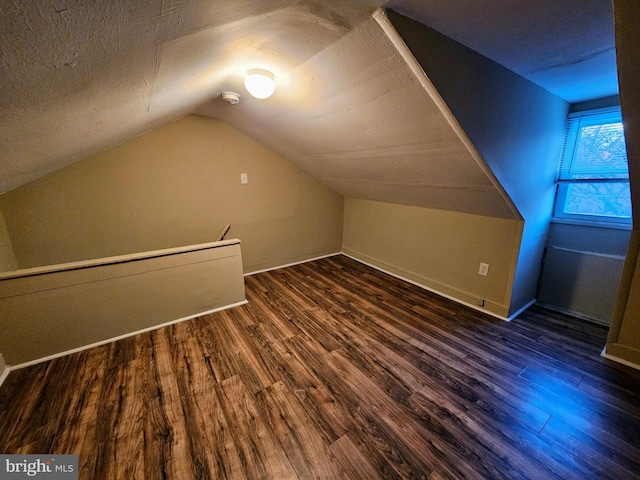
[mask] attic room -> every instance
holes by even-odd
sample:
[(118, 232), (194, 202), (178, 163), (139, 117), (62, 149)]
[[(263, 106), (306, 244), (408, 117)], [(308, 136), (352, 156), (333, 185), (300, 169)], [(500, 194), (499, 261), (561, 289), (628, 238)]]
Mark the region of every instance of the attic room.
[[(85, 478), (634, 478), (640, 470), (640, 300), (639, 248), (640, 128), (638, 9), (632, 0), (538, 0), (516, 7), (504, 0), (419, 2), (414, 0), (326, 2), (172, 0), (92, 2), (76, 0), (44, 5), (33, 1), (2, 4), (0, 227), (0, 455), (63, 456)], [(586, 181), (562, 178), (572, 119), (616, 111), (625, 157), (623, 173), (608, 183), (628, 187), (621, 214), (574, 220), (559, 212), (558, 193)], [(252, 69), (266, 70), (276, 89), (266, 98), (254, 98), (243, 82)]]

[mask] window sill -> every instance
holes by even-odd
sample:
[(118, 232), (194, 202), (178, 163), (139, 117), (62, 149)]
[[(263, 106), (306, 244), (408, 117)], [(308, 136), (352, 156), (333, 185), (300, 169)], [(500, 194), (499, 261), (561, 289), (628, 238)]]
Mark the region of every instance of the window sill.
[(550, 222), (553, 223), (571, 225), (613, 229), (620, 230), (632, 230), (632, 223), (623, 223), (607, 221), (600, 221), (602, 222), (587, 220), (569, 219), (553, 217)]

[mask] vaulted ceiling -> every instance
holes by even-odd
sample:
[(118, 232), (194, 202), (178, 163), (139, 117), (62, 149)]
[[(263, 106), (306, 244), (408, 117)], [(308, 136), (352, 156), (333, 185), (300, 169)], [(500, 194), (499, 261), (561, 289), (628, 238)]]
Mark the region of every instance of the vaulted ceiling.
[[(100, 1), (67, 0), (55, 3), (34, 1), (4, 2), (0, 7), (2, 22), (0, 112), (0, 193), (5, 191), (104, 150), (189, 113), (218, 117), (245, 132), (345, 195), (503, 217), (518, 216), (507, 197), (382, 13), (374, 14), (383, 2), (368, 0), (347, 2), (202, 0)], [(572, 102), (616, 93), (611, 7), (607, 0), (539, 0), (515, 3), (508, 0), (483, 0), (478, 2), (397, 0), (386, 5), (433, 27)], [(271, 99), (261, 101), (249, 97), (242, 86), (242, 74), (251, 66), (269, 67), (277, 77), (278, 89)], [(237, 91), (242, 97), (239, 105), (229, 105), (219, 97), (224, 90)], [(592, 32), (589, 43), (577, 41)]]
[[(238, 105), (228, 105), (219, 96), (197, 108), (195, 113), (219, 118), (245, 132), (344, 195), (353, 197), (487, 215), (513, 218), (514, 212), (484, 163), (469, 144), (433, 88), (410, 55), (382, 12), (365, 18), (354, 28), (304, 62), (286, 73), (293, 90), (279, 88), (271, 102), (265, 102), (245, 96)], [(292, 13), (284, 10), (273, 14), (288, 16)], [(317, 23), (310, 17), (309, 24)]]

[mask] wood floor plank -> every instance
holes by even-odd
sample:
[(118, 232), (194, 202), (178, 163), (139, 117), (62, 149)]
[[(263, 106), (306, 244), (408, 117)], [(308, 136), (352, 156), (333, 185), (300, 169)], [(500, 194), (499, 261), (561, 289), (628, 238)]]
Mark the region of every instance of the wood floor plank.
[[(68, 377), (70, 383), (58, 382), (53, 383), (66, 386), (63, 394), (66, 399), (64, 408), (65, 414), (56, 425), (54, 437), (49, 451), (55, 453), (80, 453), (84, 444), (96, 427), (95, 412), (101, 402), (101, 386), (107, 363), (108, 348), (95, 348), (75, 354), (81, 367), (77, 370), (75, 375)], [(68, 394), (73, 391), (73, 395)]]
[(321, 344), (326, 351), (331, 351), (339, 348), (343, 345), (337, 339), (335, 333), (331, 330), (326, 329), (325, 324), (328, 322), (335, 324), (335, 319), (325, 311), (314, 306), (312, 309), (306, 310), (293, 320), (299, 329), (315, 341)]
[(178, 385), (178, 380), (174, 363), (172, 339), (169, 337), (168, 330), (162, 329), (149, 332), (150, 340), (153, 345), (152, 357), (153, 365), (154, 381), (151, 385), (156, 390), (156, 394), (162, 398), (164, 403), (169, 404), (179, 400), (180, 396), (180, 389)]
[(223, 311), (213, 321), (208, 323), (206, 328), (210, 329), (212, 336), (219, 338), (217, 347), (222, 354), (215, 358), (225, 365), (224, 369), (230, 373), (231, 377), (240, 376), (247, 387), (253, 394), (265, 387), (274, 383), (275, 379), (264, 364), (257, 345), (253, 344), (246, 329), (242, 329), (237, 323), (235, 319), (239, 312)]
[[(461, 408), (432, 389), (425, 388), (411, 397), (408, 404), (412, 411), (432, 430), (437, 432), (442, 441), (455, 445), (460, 445), (460, 449), (469, 449), (468, 453), (463, 454), (465, 458), (473, 459), (477, 469), (486, 478), (502, 479), (553, 478), (552, 474), (544, 473), (544, 468), (518, 449), (504, 448), (509, 439), (501, 431), (498, 424), (483, 421), (486, 416), (474, 410)], [(529, 472), (537, 472), (534, 477)]]
[[(398, 422), (402, 423), (399, 406), (378, 386), (336, 352), (320, 355), (318, 351), (310, 348), (308, 342), (297, 342), (297, 351), (308, 365), (312, 365), (333, 392), (345, 402), (345, 406), (356, 425), (370, 441), (375, 442), (390, 465), (405, 476), (410, 476), (412, 471), (430, 471), (439, 465), (440, 452), (421, 436), (420, 427), (409, 422), (402, 431)], [(413, 441), (422, 445), (422, 449), (407, 448), (407, 443)], [(287, 342), (292, 343), (297, 337)], [(445, 470), (449, 467), (442, 465)]]
[(347, 433), (330, 445), (329, 448), (336, 459), (336, 467), (341, 474), (335, 478), (341, 478), (347, 480), (355, 480), (368, 479), (372, 480), (379, 479), (398, 479), (402, 478), (394, 469), (382, 470), (376, 465), (371, 463), (368, 457), (362, 454), (361, 450), (357, 447)]
[[(195, 478), (209, 479), (242, 477), (238, 458), (227, 434), (228, 430), (221, 407), (217, 401), (215, 391), (215, 383), (196, 341), (192, 338), (174, 344), (172, 348), (173, 362), (180, 398), (162, 409), (164, 418), (158, 419), (160, 428), (155, 429), (154, 438), (159, 438), (156, 444), (160, 447), (165, 446), (165, 450), (158, 449), (155, 464), (166, 465), (167, 478)], [(220, 456), (226, 459), (224, 463), (219, 461)], [(151, 398), (150, 402), (161, 400)]]
[[(351, 425), (349, 414), (337, 401), (335, 396), (313, 369), (304, 359), (294, 353), (295, 348), (291, 348), (291, 341), (298, 337), (292, 337), (289, 342), (277, 342), (271, 345), (269, 353), (278, 369), (281, 380), (296, 397), (303, 407), (306, 414), (324, 440), (326, 444), (330, 444), (346, 433)], [(304, 343), (311, 343), (309, 340)]]
[(197, 338), (198, 342), (202, 351), (206, 368), (210, 371), (216, 383), (219, 383), (236, 375), (234, 356), (229, 350), (231, 343), (229, 338), (225, 330), (218, 320), (218, 317), (211, 315), (206, 315), (200, 318), (199, 327)]
[[(283, 296), (280, 286), (273, 282), (268, 289), (264, 286), (259, 290), (260, 294), (249, 294), (248, 296), (250, 303), (246, 308), (251, 316), (253, 325), (259, 324), (271, 338), (274, 342), (300, 333), (293, 320), (300, 315), (304, 313), (305, 307), (297, 307), (297, 303), (279, 301)], [(253, 276), (247, 278), (247, 283), (251, 282), (260, 283), (260, 279)]]
[[(360, 400), (358, 410), (366, 420), (369, 427), (373, 427), (376, 432), (383, 432), (388, 444), (390, 457), (396, 461), (396, 468), (408, 475), (412, 471), (445, 471), (454, 478), (482, 478), (470, 463), (453, 461), (458, 456), (440, 438), (413, 417), (407, 414), (405, 409), (386, 394), (384, 390), (338, 352), (331, 352), (333, 358), (332, 367), (343, 374), (344, 382), (343, 388), (352, 396)], [(451, 460), (443, 461), (444, 456)]]
[[(216, 398), (216, 392), (201, 391), (194, 395), (190, 395), (183, 398), (183, 404), (185, 428), (184, 432), (189, 447), (183, 461), (176, 461), (178, 465), (188, 463), (192, 465), (193, 473), (192, 477), (204, 479), (246, 479), (243, 468), (222, 407)], [(168, 478), (183, 478), (178, 475)]]
[(324, 351), (318, 343), (301, 335), (288, 339), (285, 343), (289, 350), (296, 359), (307, 368), (320, 383), (321, 387), (315, 390), (329, 392), (329, 401), (323, 401), (321, 408), (332, 423), (345, 433), (352, 432), (357, 435), (360, 451), (367, 454), (368, 461), (377, 466), (378, 471), (383, 472), (388, 476), (392, 470), (396, 471), (393, 461), (389, 461), (389, 453), (394, 459), (393, 448), (389, 444), (375, 422), (371, 422), (372, 416), (367, 414), (363, 415), (361, 408), (362, 402), (357, 398), (344, 393), (348, 391), (348, 380), (341, 373), (330, 367), (328, 353)]
[(216, 388), (236, 445), (242, 466), (247, 478), (267, 478), (294, 479), (298, 478), (292, 465), (282, 447), (272, 433), (267, 427), (264, 420), (260, 415), (254, 399), (238, 375), (224, 381)]
[(143, 478), (144, 466), (140, 462), (145, 461), (142, 455), (131, 456), (130, 451), (141, 451), (144, 444), (142, 423), (143, 419), (142, 411), (146, 408), (142, 398), (136, 390), (136, 379), (139, 372), (137, 360), (126, 363), (119, 363), (105, 371), (100, 403), (96, 412), (96, 423), (95, 438), (100, 439), (94, 454), (96, 462), (90, 467), (93, 478)]
[(142, 428), (143, 432), (142, 457), (144, 461), (144, 476), (149, 479), (172, 478), (193, 478), (194, 471), (193, 466), (198, 461), (189, 449), (188, 440), (185, 430), (186, 424), (182, 407), (178, 402), (163, 404), (161, 397), (149, 397), (145, 399), (150, 407), (144, 418)]
[(601, 397), (606, 404), (615, 405), (629, 415), (633, 415), (637, 418), (639, 412), (629, 407), (636, 405), (640, 405), (640, 383), (636, 387), (623, 384), (615, 384), (608, 380), (604, 380), (586, 373), (578, 386), (579, 389), (584, 391), (590, 395)]
[(602, 478), (607, 478), (611, 471), (616, 471), (620, 478), (632, 478), (640, 476), (640, 458), (627, 456), (625, 449), (619, 449), (602, 441), (602, 439), (589, 435), (557, 419), (553, 416), (540, 434), (550, 439), (565, 450), (570, 451), (587, 463), (591, 471), (598, 474)]
[(266, 422), (270, 431), (274, 433), (297, 474), (301, 478), (325, 479), (331, 480), (339, 477), (339, 473), (329, 455), (328, 445), (317, 430), (315, 425), (305, 413), (298, 401), (298, 396), (288, 390), (283, 382), (278, 382), (266, 388), (256, 396), (257, 406)]
[(192, 337), (184, 341), (174, 342), (171, 348), (172, 362), (180, 399), (195, 393), (214, 391), (216, 380), (207, 363), (205, 355), (196, 337)]
[[(526, 393), (520, 398), (515, 398), (491, 380), (497, 375), (503, 378), (504, 372), (496, 373), (483, 365), (466, 363), (467, 356), (451, 353), (451, 346), (442, 342), (436, 337), (424, 338), (414, 326), (408, 331), (402, 328), (402, 321), (385, 317), (385, 310), (375, 310), (377, 326), (365, 318), (361, 321), (352, 316), (348, 318), (359, 327), (360, 331), (369, 332), (383, 343), (402, 352), (412, 352), (409, 358), (421, 360), (415, 364), (431, 377), (439, 379), (442, 387), (451, 389), (452, 394), (462, 396), (463, 400), (474, 402), (478, 400), (477, 393), (493, 395), (494, 391), (504, 400), (500, 403), (502, 408), (509, 409), (510, 413), (537, 430), (541, 429), (549, 418), (550, 414), (525, 401)], [(433, 382), (425, 379), (423, 374), (422, 382)], [(436, 358), (440, 362), (434, 367)], [(406, 341), (398, 344), (398, 340)]]
[(607, 329), (534, 305), (509, 324), (382, 273), (342, 255), (245, 277), (248, 304), (203, 316), (10, 373), (0, 391), (0, 453), (78, 453), (80, 479), (252, 479), (362, 478), (491, 479), (640, 479), (640, 372), (600, 357)]

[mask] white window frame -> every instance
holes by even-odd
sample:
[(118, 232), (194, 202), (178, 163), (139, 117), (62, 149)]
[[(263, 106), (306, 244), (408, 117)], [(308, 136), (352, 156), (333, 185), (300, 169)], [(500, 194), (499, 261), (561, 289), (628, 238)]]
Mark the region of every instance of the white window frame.
[(631, 217), (619, 217), (603, 215), (593, 215), (569, 213), (564, 212), (570, 185), (578, 183), (625, 183), (629, 185), (628, 168), (624, 177), (618, 172), (618, 177), (604, 178), (587, 178), (575, 179), (567, 178), (564, 174), (572, 163), (578, 140), (578, 135), (580, 128), (580, 119), (591, 124), (599, 124), (593, 120), (602, 119), (602, 123), (608, 123), (612, 115), (620, 115), (620, 107), (610, 107), (592, 110), (576, 112), (569, 115), (564, 145), (558, 172), (556, 196), (553, 213), (553, 220), (569, 223), (575, 223), (615, 227), (630, 228), (632, 221)]

